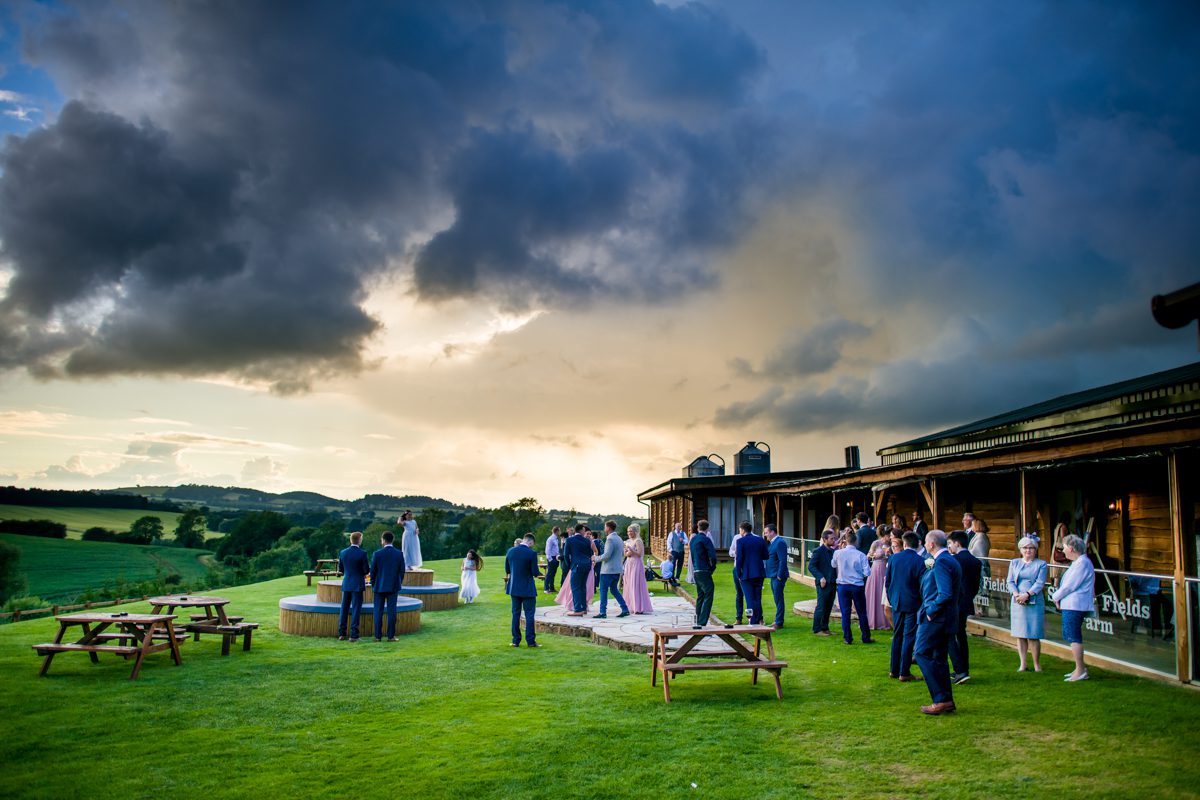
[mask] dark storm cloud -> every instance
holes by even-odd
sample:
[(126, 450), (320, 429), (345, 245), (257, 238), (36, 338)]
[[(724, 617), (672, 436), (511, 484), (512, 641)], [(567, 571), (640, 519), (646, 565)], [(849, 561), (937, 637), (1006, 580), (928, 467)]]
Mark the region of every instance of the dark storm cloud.
[(713, 281), (708, 258), (744, 221), (743, 187), (753, 178), (754, 156), (743, 140), (757, 125), (744, 107), (763, 54), (735, 25), (702, 7), (667, 8), (648, 2), (545, 2), (409, 4), (244, 3), (85, 3), (61, 8), (30, 4), (20, 14), (26, 57), (51, 75), (68, 101), (54, 122), (22, 138), (9, 138), (0, 157), (0, 236), (12, 273), (0, 311), (4, 365), (27, 367), (39, 375), (192, 374), (230, 373), (269, 380), (280, 390), (302, 389), (313, 375), (362, 368), (364, 344), (380, 323), (361, 310), (368, 282), (381, 272), (413, 264), (418, 295), (429, 300), (484, 294), (516, 306), (631, 295), (647, 298)]

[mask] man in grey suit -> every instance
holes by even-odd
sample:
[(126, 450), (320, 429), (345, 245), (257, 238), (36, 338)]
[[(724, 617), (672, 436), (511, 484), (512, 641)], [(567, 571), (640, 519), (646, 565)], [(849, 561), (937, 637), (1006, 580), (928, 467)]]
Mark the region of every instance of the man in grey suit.
[(623, 570), (623, 543), (616, 531), (616, 523), (610, 520), (605, 523), (606, 537), (603, 552), (593, 558), (600, 567), (600, 611), (593, 617), (602, 619), (606, 618), (607, 597), (610, 590), (622, 611), (617, 617), (627, 617), (630, 613), (626, 603), (617, 586)]

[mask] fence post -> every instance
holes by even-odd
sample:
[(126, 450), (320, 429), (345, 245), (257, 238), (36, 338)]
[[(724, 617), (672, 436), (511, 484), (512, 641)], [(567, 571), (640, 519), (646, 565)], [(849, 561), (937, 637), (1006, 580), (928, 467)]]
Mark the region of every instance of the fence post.
[(18, 622), (20, 618), (20, 609), (12, 611), (12, 622)]

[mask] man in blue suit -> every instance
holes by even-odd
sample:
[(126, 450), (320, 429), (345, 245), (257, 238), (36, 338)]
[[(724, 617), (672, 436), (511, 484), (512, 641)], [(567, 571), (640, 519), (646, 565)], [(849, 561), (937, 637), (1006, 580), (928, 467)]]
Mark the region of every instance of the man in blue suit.
[(904, 548), (888, 559), (885, 583), (885, 589), (892, 607), (894, 636), (892, 641), (889, 677), (898, 679), (903, 683), (917, 680), (911, 673), (919, 610), (921, 606), (921, 581), (926, 569), (924, 561), (916, 552), (920, 543), (916, 534), (909, 530), (903, 534)]
[(743, 522), (740, 527), (744, 534), (738, 542), (735, 559), (735, 571), (743, 588), (749, 613), (749, 624), (760, 625), (763, 619), (762, 602), (762, 590), (766, 574), (765, 565), (768, 555), (767, 544), (763, 538), (753, 533), (750, 522)]
[(584, 534), (584, 524), (577, 524), (572, 535), (568, 537), (564, 546), (567, 561), (569, 565), (570, 583), (572, 598), (572, 611), (567, 614), (573, 616), (583, 616), (587, 609), (587, 595), (586, 588), (587, 578), (593, 567), (592, 557), (593, 553), (592, 543)]
[(691, 537), (690, 545), (691, 562), (693, 566), (693, 575), (697, 590), (695, 610), (697, 627), (707, 626), (714, 597), (713, 573), (717, 564), (715, 546), (709, 537), (709, 520), (699, 520), (696, 525), (697, 533)]
[(398, 593), (402, 586), (405, 564), (402, 552), (393, 546), (394, 534), (390, 531), (384, 531), (381, 537), (382, 547), (375, 552), (371, 567), (372, 584), (374, 599), (374, 630), (376, 643), (382, 640), (383, 632), (383, 614), (386, 605), (387, 621), (387, 638), (390, 643), (396, 641), (395, 635), (396, 615)]
[(957, 624), (960, 602), (959, 598), (962, 581), (961, 567), (946, 548), (947, 538), (945, 532), (935, 529), (928, 533), (925, 540), (926, 550), (934, 560), (933, 567), (927, 570), (921, 581), (922, 601), (914, 653), (931, 695), (932, 704), (920, 707), (924, 714), (936, 715), (956, 711), (947, 661), (948, 645)]
[(949, 535), (948, 548), (960, 567), (962, 579), (960, 590), (958, 614), (954, 633), (949, 642), (949, 654), (952, 667), (951, 681), (955, 686), (964, 683), (970, 679), (969, 666), (969, 646), (966, 625), (969, 617), (974, 611), (974, 598), (979, 592), (982, 573), (982, 562), (968, 550), (969, 537), (965, 531), (954, 531)]
[(817, 601), (813, 619), (813, 635), (830, 636), (829, 623), (834, 598), (836, 594), (836, 572), (832, 564), (833, 544), (837, 535), (835, 531), (827, 530), (822, 533), (821, 543), (809, 556), (808, 572), (813, 577), (817, 596)]
[(537, 647), (534, 622), (537, 593), (537, 587), (534, 579), (541, 576), (538, 566), (534, 535), (528, 532), (522, 539), (520, 545), (515, 545), (507, 551), (505, 562), (506, 591), (511, 597), (511, 623), (512, 647), (520, 647), (520, 622), (523, 611), (525, 618), (525, 638), (528, 647)]
[(361, 547), (362, 533), (357, 531), (350, 534), (350, 546), (339, 552), (339, 567), (343, 574), (341, 603), (338, 627), (338, 640), (345, 640), (347, 631), (347, 617), (350, 616), (350, 642), (358, 642), (360, 637), (360, 617), (365, 589), (365, 578), (370, 569), (368, 556)]
[(784, 624), (785, 604), (785, 588), (790, 576), (787, 559), (787, 545), (785, 540), (779, 537), (775, 524), (767, 524), (764, 529), (764, 535), (768, 544), (768, 554), (766, 566), (766, 573), (771, 582), (771, 588), (776, 610), (774, 624), (775, 629), (782, 628)]

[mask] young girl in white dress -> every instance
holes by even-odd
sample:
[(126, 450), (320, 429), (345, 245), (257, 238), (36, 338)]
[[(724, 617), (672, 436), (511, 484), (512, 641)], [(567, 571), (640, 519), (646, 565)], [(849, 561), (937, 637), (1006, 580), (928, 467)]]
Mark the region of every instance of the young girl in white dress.
[(470, 549), (463, 561), (460, 582), (460, 599), (469, 604), (473, 603), (480, 593), (477, 574), (483, 567), (483, 561), (474, 549)]

